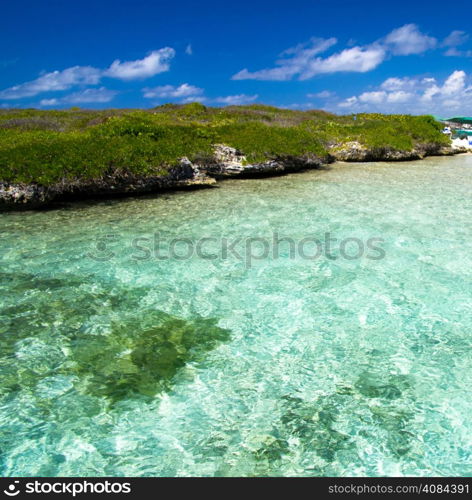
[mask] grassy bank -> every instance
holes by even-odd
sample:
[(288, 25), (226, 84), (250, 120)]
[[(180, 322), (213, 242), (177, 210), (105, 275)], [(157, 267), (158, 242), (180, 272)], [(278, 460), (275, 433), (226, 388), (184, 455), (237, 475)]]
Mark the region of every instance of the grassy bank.
[(201, 161), (211, 157), (213, 144), (222, 143), (238, 148), (246, 154), (248, 161), (262, 161), (285, 155), (311, 155), (321, 157), (328, 155), (331, 148), (350, 141), (357, 141), (369, 148), (389, 148), (393, 150), (409, 151), (421, 144), (447, 145), (448, 139), (440, 133), (441, 125), (429, 116), (363, 114), (339, 116), (321, 111), (294, 111), (259, 105), (210, 108), (197, 103), (183, 105), (165, 105), (149, 110), (107, 110), (95, 111), (76, 109), (60, 111), (26, 110), (0, 110), (0, 181), (15, 183), (36, 183), (46, 186), (62, 183), (86, 181), (124, 174), (143, 175), (164, 175), (182, 156)]

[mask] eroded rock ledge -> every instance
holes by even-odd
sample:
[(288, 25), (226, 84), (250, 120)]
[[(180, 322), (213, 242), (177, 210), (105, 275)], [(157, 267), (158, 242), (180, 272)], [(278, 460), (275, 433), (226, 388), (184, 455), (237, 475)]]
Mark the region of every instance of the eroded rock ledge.
[(205, 164), (198, 167), (208, 175), (218, 179), (237, 177), (252, 177), (274, 175), (278, 175), (307, 169), (318, 168), (327, 163), (333, 161), (331, 157), (322, 158), (315, 156), (282, 156), (263, 162), (249, 163), (245, 155), (240, 151), (235, 148), (227, 146), (223, 144), (216, 144), (212, 159)]
[(333, 145), (330, 150), (330, 154), (337, 160), (351, 162), (378, 161), (409, 161), (422, 159), (428, 156), (446, 156), (459, 153), (464, 151), (451, 147), (447, 147), (436, 144), (422, 144), (409, 151), (405, 150), (401, 151), (386, 147), (369, 148), (356, 141), (352, 141), (346, 143)]
[(0, 210), (17, 209), (34, 209), (58, 200), (84, 198), (99, 196), (108, 196), (142, 194), (166, 190), (210, 186), (215, 184), (216, 180), (202, 172), (186, 158), (182, 158), (178, 164), (170, 169), (166, 174), (142, 177), (130, 174), (126, 174), (118, 176), (109, 176), (87, 181), (82, 180), (77, 182), (58, 184), (49, 187), (45, 187), (37, 184), (15, 184), (0, 182)]
[(336, 160), (352, 162), (377, 161), (404, 161), (421, 159), (427, 156), (438, 156), (449, 155), (464, 152), (460, 149), (429, 144), (421, 145), (411, 151), (399, 151), (388, 148), (368, 148), (358, 142), (352, 142), (333, 145), (330, 149), (330, 154), (324, 157), (318, 157), (313, 155), (295, 156), (286, 155), (262, 162), (249, 163), (243, 152), (223, 144), (215, 144), (213, 156), (193, 162), (184, 157), (164, 174), (144, 177), (130, 174), (112, 175), (88, 181), (81, 180), (76, 182), (62, 183), (47, 187), (36, 184), (20, 184), (0, 182), (0, 210), (19, 209), (32, 209), (44, 206), (54, 201), (101, 196), (109, 196), (141, 194), (173, 189), (214, 186), (217, 179), (241, 177), (255, 177), (279, 175), (309, 169), (316, 169)]

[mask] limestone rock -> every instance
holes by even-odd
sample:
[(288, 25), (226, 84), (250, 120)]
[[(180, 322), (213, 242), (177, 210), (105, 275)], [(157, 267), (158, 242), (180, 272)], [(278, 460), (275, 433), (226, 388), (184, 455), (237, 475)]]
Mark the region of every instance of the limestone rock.
[(324, 162), (321, 158), (308, 156), (298, 157), (287, 155), (261, 162), (249, 163), (245, 155), (240, 151), (235, 148), (222, 144), (215, 144), (214, 149), (213, 158), (201, 165), (201, 169), (205, 171), (207, 174), (216, 178), (241, 177), (248, 177), (278, 175), (310, 168), (319, 168)]
[(0, 208), (9, 208), (15, 206), (20, 207), (35, 207), (43, 205), (52, 200), (54, 196), (53, 190), (49, 188), (35, 184), (8, 183), (0, 182)]

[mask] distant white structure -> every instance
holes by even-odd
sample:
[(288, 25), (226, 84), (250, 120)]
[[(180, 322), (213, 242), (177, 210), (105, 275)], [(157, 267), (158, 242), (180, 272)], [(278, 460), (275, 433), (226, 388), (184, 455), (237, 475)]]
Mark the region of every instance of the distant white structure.
[(468, 149), (472, 151), (472, 136), (469, 136), (469, 137), (461, 139), (460, 138), (456, 138), (452, 140), (452, 147), (455, 148), (464, 148)]

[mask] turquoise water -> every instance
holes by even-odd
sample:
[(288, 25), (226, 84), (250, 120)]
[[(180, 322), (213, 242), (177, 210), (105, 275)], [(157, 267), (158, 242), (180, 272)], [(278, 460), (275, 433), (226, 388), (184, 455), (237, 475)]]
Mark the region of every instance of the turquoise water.
[[(1, 300), (0, 305), (0, 472), (2, 476), (57, 475), (197, 476), (311, 475), (472, 475), (472, 205), (472, 155), (397, 164), (337, 164), (331, 169), (260, 180), (234, 180), (214, 189), (144, 198), (75, 204), (49, 211), (0, 215)], [(270, 243), (274, 234), (298, 242), (308, 237), (356, 238), (364, 243), (370, 238), (382, 238), (383, 258), (372, 259), (373, 252), (345, 259), (339, 245), (312, 260), (291, 254), (289, 243), (263, 258), (248, 259), (218, 253), (223, 243), (259, 237)], [(189, 239), (173, 243), (177, 257), (159, 259), (147, 252), (156, 233), (164, 250), (176, 237)], [(181, 257), (204, 236), (206, 253), (214, 252), (217, 258)], [(260, 239), (252, 251), (259, 256), (265, 244)], [(349, 255), (357, 253), (352, 239)]]

